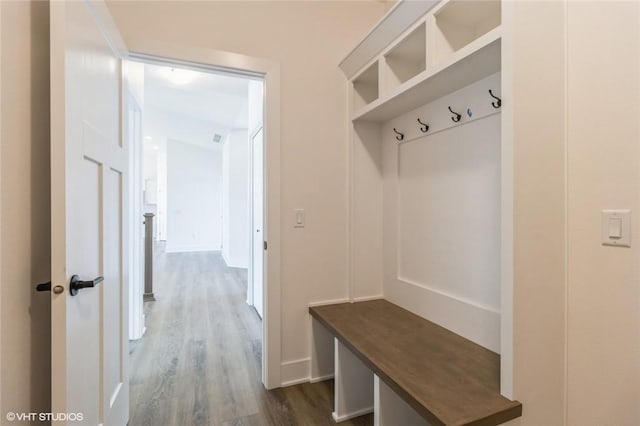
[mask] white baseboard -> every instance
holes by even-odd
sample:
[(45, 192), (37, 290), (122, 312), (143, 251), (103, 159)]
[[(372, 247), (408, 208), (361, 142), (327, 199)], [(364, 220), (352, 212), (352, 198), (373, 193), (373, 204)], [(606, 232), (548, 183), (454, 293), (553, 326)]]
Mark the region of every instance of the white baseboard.
[(284, 387), (309, 382), (310, 370), (310, 358), (306, 358), (297, 360), (287, 361), (281, 363), (281, 386)]
[(232, 258), (227, 255), (226, 255), (223, 250), (222, 255), (222, 257), (227, 267), (236, 268), (248, 269), (248, 263), (246, 259), (234, 258)]
[(166, 253), (194, 252), (215, 251), (220, 251), (220, 246), (204, 245), (182, 245), (178, 244), (174, 245), (168, 242), (165, 249)]
[(309, 383), (317, 383), (328, 380), (332, 379), (336, 376), (333, 374), (330, 374), (326, 375), (317, 377), (313, 377), (309, 379)]
[(348, 420), (364, 415), (372, 413), (374, 410), (374, 406), (366, 408), (357, 411), (339, 416), (334, 412), (332, 412), (332, 417), (336, 423)]
[(454, 332), (476, 343), (497, 353), (500, 353), (500, 312), (488, 307), (437, 290), (421, 284), (398, 278), (390, 285), (385, 282), (385, 298), (395, 304)]
[(384, 296), (381, 294), (377, 295), (369, 296), (357, 297), (353, 298), (353, 302), (363, 302), (367, 301), (384, 299)]
[(316, 302), (312, 302), (308, 304), (308, 307), (314, 307), (323, 306), (342, 303), (348, 303), (350, 299), (346, 298), (341, 298), (343, 299), (337, 299), (324, 301)]

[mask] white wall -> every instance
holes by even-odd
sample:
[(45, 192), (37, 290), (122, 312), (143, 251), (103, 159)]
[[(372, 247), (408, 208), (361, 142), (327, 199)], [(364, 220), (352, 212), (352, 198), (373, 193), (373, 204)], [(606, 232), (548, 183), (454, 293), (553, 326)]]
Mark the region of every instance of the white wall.
[[(506, 280), (513, 280), (513, 294), (503, 293), (502, 300), (513, 299), (513, 313), (503, 310), (502, 315), (513, 316), (513, 331), (503, 333), (513, 339), (502, 348), (513, 352), (513, 381), (505, 386), (524, 405), (522, 425), (560, 425), (564, 424), (565, 392), (565, 278), (565, 199), (566, 193), (565, 170), (565, 52), (564, 39), (566, 18), (562, 2), (523, 1), (503, 3), (504, 24), (502, 110), (503, 124), (503, 155), (513, 159), (513, 217), (504, 217), (503, 230), (513, 229), (513, 272), (502, 277)], [(544, 31), (540, 31), (540, 22), (544, 22)]]
[[(506, 30), (504, 63), (506, 80), (503, 90), (503, 112), (514, 125), (506, 131), (513, 138), (514, 180), (514, 295), (513, 349), (514, 353), (514, 396), (523, 403), (523, 417), (516, 423), (523, 425), (636, 425), (640, 423), (640, 318), (640, 305), (638, 261), (638, 235), (640, 182), (638, 178), (640, 95), (639, 3), (635, 2), (506, 2), (509, 26)], [(632, 208), (632, 249), (602, 247), (600, 243), (600, 210), (607, 208)], [(540, 22), (544, 22), (545, 31), (540, 31)]]
[(50, 293), (35, 293), (35, 284), (50, 280), (50, 173), (49, 158), (49, 3), (35, 2), (0, 2), (0, 53), (1, 97), (0, 110), (1, 131), (0, 155), (1, 161), (0, 192), (2, 211), (0, 218), (0, 251), (1, 333), (0, 352), (2, 379), (0, 386), (1, 413), (0, 422), (4, 422), (6, 412), (50, 412)]
[[(568, 200), (567, 208), (568, 222), (568, 337), (568, 420), (571, 425), (640, 425), (640, 120), (640, 2), (568, 2)], [(601, 245), (600, 210), (631, 208), (631, 248), (606, 247)]]
[[(151, 39), (233, 52), (279, 61), (281, 68), (281, 200), (282, 222), (281, 242), (282, 340), (282, 381), (299, 379), (308, 373), (309, 342), (308, 303), (347, 297), (347, 174), (346, 82), (337, 65), (371, 28), (386, 11), (389, 5), (381, 2), (346, 1), (342, 2), (223, 2), (137, 1), (119, 2), (115, 1), (108, 4), (125, 40), (132, 43)], [(302, 229), (293, 229), (293, 212), (294, 208), (306, 208), (308, 225)], [(248, 27), (251, 31), (238, 31)]]
[(224, 143), (222, 153), (222, 255), (227, 265), (231, 267), (248, 268), (249, 260), (249, 158), (249, 145), (247, 129), (237, 129), (230, 132)]
[(221, 237), (222, 223), (222, 156), (219, 147), (212, 149), (205, 149), (195, 145), (170, 139), (167, 142), (167, 242), (166, 249), (167, 253), (178, 252), (220, 250), (222, 241)]
[[(146, 146), (144, 162), (144, 175), (150, 178), (156, 177), (157, 183), (157, 215), (155, 219), (156, 235), (158, 239), (163, 240), (167, 239), (167, 139), (173, 139), (179, 141), (184, 141), (204, 149), (221, 150), (221, 146), (212, 142), (213, 133), (227, 133), (228, 129), (221, 128), (220, 125), (210, 123), (192, 117), (169, 111), (147, 103), (144, 108), (143, 131)], [(153, 145), (159, 146), (157, 152), (152, 149)]]

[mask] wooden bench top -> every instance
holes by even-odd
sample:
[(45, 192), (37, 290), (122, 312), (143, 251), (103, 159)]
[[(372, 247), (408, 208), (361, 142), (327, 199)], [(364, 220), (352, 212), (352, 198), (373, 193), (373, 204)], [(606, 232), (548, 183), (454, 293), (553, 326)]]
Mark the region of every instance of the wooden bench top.
[(508, 400), (500, 394), (500, 359), (499, 355), (385, 300), (376, 300), (363, 302), (336, 304), (309, 308), (310, 314), (328, 329), (404, 400), (433, 425), (497, 425), (521, 416), (522, 408), (521, 402)]

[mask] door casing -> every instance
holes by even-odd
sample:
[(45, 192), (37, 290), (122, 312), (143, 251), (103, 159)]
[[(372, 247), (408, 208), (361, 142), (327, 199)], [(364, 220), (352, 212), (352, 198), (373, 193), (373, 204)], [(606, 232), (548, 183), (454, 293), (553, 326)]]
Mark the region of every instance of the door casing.
[(232, 73), (249, 77), (260, 78), (264, 81), (263, 111), (264, 183), (264, 193), (263, 220), (264, 240), (268, 242), (268, 250), (264, 251), (263, 266), (263, 334), (262, 381), (267, 389), (281, 387), (281, 333), (280, 238), (280, 63), (270, 60), (233, 53), (169, 43), (146, 40), (142, 42), (128, 42), (129, 59), (162, 65), (173, 65), (209, 72)]

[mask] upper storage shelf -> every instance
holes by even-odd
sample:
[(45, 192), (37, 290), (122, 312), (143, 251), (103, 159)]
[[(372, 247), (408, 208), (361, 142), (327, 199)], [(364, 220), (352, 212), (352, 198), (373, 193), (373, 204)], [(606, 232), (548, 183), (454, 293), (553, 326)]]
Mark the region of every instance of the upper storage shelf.
[(392, 90), (408, 80), (426, 70), (426, 23), (423, 23), (419, 26), (384, 55), (384, 62), (386, 66), (384, 74), (385, 78), (385, 92)]
[(501, 21), (501, 1), (489, 0), (487, 1), (450, 1), (441, 8), (434, 12), (432, 20), (433, 34), (433, 51), (434, 63), (447, 58), (451, 55), (500, 25)]
[[(444, 0), (428, 7), (420, 18), (412, 20), (404, 16), (405, 28), (394, 39), (381, 46), (379, 51), (364, 60), (361, 44), (341, 63), (341, 67), (351, 81), (354, 98), (351, 120), (383, 122), (445, 95), (501, 70), (501, 0)], [(387, 33), (378, 28), (387, 21), (400, 20), (393, 14), (402, 12), (407, 3), (420, 3), (424, 2), (401, 1), (364, 40), (388, 39)], [(357, 75), (352, 69), (354, 63), (363, 63)]]
[(355, 78), (353, 79), (354, 99), (354, 107), (357, 109), (361, 108), (375, 101), (379, 96), (379, 75), (378, 62), (375, 62), (371, 65)]
[(355, 111), (352, 117), (353, 121), (359, 120), (363, 121), (384, 122), (436, 99), (499, 71), (501, 67), (501, 42), (499, 29), (495, 29), (450, 57), (449, 61), (443, 62), (437, 68), (429, 69), (373, 102)]

